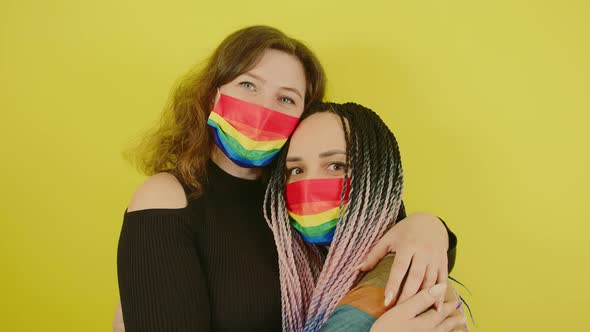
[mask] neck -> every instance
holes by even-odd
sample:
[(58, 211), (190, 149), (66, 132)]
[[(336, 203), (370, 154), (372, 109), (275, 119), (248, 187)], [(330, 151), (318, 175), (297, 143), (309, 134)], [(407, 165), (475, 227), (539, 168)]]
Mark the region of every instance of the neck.
[(253, 180), (257, 179), (261, 176), (263, 169), (261, 168), (247, 168), (239, 166), (232, 162), (219, 148), (220, 147), (215, 146), (212, 152), (211, 158), (214, 163), (224, 171), (232, 176), (248, 180)]

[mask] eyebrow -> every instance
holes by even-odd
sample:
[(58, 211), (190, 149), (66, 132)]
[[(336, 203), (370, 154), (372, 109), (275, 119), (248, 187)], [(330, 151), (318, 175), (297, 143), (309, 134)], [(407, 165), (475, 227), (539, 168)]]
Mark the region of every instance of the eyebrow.
[[(342, 150), (334, 149), (336, 150), (331, 150), (324, 152), (320, 153), (319, 156), (320, 158), (324, 158), (339, 154), (346, 155), (346, 154), (347, 153)], [(297, 162), (302, 161), (302, 158), (300, 157), (294, 156), (296, 157), (288, 157), (286, 158), (286, 162)]]
[(281, 87), (281, 89), (282, 89), (293, 92), (294, 93), (300, 97), (298, 98), (304, 99), (301, 93), (298, 89), (289, 87)]
[(332, 156), (337, 154), (341, 154), (346, 155), (346, 152), (342, 150), (337, 150), (338, 149), (334, 150), (330, 150), (325, 152), (320, 153), (319, 156), (320, 158), (324, 158)]
[(263, 82), (267, 82), (259, 76), (250, 72), (247, 72), (242, 75), (253, 77), (251, 78), (253, 78)]
[[(298, 89), (290, 87), (280, 87), (280, 89), (282, 89), (293, 92), (294, 93), (302, 99), (304, 99), (303, 96), (303, 95)], [(250, 72), (247, 72), (242, 75), (249, 76), (264, 83), (267, 81), (263, 79), (263, 78), (255, 74)]]

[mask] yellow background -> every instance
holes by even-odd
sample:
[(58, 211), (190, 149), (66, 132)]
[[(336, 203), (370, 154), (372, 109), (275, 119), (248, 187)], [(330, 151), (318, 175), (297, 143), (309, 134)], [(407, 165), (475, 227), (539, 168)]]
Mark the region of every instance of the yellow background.
[(366, 1), (348, 4), (341, 1), (158, 1), (0, 0), (0, 168), (0, 329), (6, 331), (108, 331), (118, 296), (116, 276), (116, 247), (125, 205), (142, 178), (122, 158), (120, 153), (133, 137), (157, 118), (177, 77), (208, 55), (226, 35), (249, 24), (270, 24), (307, 42), (322, 60), (329, 78), (329, 98), (338, 101), (356, 101), (377, 110), (395, 131), (402, 146), (406, 178), (406, 202), (410, 211), (427, 210), (444, 217), (459, 237), (458, 259), (455, 274), (474, 293), (468, 297), (480, 331), (540, 331), (579, 330), (586, 325), (590, 272), (585, 260), (589, 249), (589, 156), (590, 6), (587, 1), (504, 0), (500, 1)]

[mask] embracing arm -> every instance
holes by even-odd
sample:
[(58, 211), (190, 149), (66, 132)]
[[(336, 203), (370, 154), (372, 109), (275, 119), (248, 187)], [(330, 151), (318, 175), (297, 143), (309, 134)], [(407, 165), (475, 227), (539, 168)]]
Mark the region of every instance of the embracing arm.
[[(436, 217), (444, 226), (447, 233), (448, 239), (447, 259), (448, 273), (450, 273), (454, 266), (456, 257), (457, 239), (456, 235), (451, 230), (443, 219), (439, 217)], [(402, 201), (398, 216), (396, 223), (403, 222), (407, 217), (404, 203)]]
[[(390, 268), (395, 258), (395, 254), (390, 254), (380, 261), (374, 269), (365, 274), (358, 284), (351, 291), (345, 295), (321, 329), (322, 332), (335, 332), (339, 331), (356, 332), (368, 332), (373, 326), (390, 308), (384, 305), (384, 291), (387, 283)], [(380, 326), (384, 327), (386, 331), (404, 331), (408, 328), (419, 325), (423, 327), (422, 332), (435, 331), (448, 331), (439, 325), (444, 319), (450, 318), (454, 325), (452, 327), (457, 330), (466, 330), (466, 325), (460, 322), (465, 318), (462, 309), (455, 309), (459, 299), (452, 284), (446, 283), (446, 293), (443, 300), (445, 304), (442, 308), (448, 307), (451, 303), (451, 308), (444, 309), (437, 316), (431, 313), (413, 316), (401, 316), (397, 313), (393, 313), (395, 320), (389, 317), (380, 322)], [(415, 304), (410, 300), (419, 295), (415, 295), (406, 302), (396, 304), (402, 306), (409, 307), (419, 313), (427, 308), (412, 308)], [(416, 318), (422, 321), (420, 323), (416, 322)], [(435, 303), (434, 299), (431, 304)]]
[(184, 192), (180, 184), (171, 174), (161, 173), (153, 176), (138, 188), (125, 214), (118, 246), (117, 262), (119, 286), (124, 324), (126, 332), (143, 331), (210, 331), (210, 317), (208, 293), (199, 257), (196, 249)]
[[(368, 271), (374, 268), (379, 261), (389, 253), (396, 252), (396, 259), (392, 267), (385, 293), (387, 304), (393, 304), (399, 301), (404, 301), (421, 290), (427, 289), (438, 283), (446, 282), (448, 275), (448, 269), (453, 267), (455, 258), (456, 246), (456, 236), (450, 232), (442, 220), (431, 214), (423, 212), (416, 212), (406, 217), (402, 204), (397, 223), (386, 233), (370, 251), (366, 259), (358, 268), (362, 271)], [(403, 287), (401, 281), (406, 280)]]

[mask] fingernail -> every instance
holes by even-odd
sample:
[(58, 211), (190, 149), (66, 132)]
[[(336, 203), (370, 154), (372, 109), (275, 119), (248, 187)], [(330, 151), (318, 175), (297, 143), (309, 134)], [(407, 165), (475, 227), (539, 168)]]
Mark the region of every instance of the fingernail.
[(457, 310), (462, 307), (462, 303), (463, 302), (459, 301), (456, 307)]
[(364, 266), (366, 263), (366, 261), (363, 261), (362, 263), (358, 265), (356, 269), (359, 270), (361, 270)]
[(446, 288), (446, 284), (438, 284), (434, 286), (429, 290), (429, 294), (433, 297), (437, 297), (441, 296), (444, 292)]
[(385, 301), (384, 302), (384, 306), (387, 307), (390, 305), (393, 298), (393, 293), (392, 291), (388, 291), (386, 295)]

